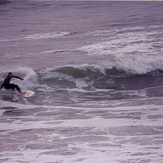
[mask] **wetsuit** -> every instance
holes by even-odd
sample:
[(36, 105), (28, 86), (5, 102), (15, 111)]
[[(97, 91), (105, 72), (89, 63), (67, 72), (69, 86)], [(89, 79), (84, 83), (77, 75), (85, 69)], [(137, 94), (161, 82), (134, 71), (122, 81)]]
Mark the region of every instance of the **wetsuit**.
[(10, 84), (10, 80), (13, 78), (23, 79), (17, 76), (12, 76), (12, 78), (8, 76), (7, 76), (4, 81), (2, 85), (1, 84), (1, 89), (4, 85), (5, 89), (10, 89), (14, 90), (16, 88), (21, 94), (20, 87), (19, 89), (18, 85), (12, 84)]

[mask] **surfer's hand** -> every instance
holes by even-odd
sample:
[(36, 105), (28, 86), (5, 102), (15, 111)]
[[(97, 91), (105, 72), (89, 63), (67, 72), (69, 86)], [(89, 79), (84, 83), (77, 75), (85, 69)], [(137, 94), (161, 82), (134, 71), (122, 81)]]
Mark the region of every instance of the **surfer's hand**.
[(0, 90), (2, 89), (1, 87)]
[(25, 80), (23, 78), (20, 80)]

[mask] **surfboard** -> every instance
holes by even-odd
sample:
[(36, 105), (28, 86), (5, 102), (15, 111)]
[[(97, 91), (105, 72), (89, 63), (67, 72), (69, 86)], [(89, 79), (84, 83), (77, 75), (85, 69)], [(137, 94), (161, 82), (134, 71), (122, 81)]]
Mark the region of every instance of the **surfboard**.
[(33, 91), (25, 90), (21, 90), (23, 98), (24, 97), (30, 97), (34, 95), (36, 93)]

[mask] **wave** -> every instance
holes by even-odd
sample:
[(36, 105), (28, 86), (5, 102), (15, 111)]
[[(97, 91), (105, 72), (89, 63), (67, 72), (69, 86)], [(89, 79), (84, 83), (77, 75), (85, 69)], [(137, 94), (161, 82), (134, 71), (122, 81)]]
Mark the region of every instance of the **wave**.
[[(23, 81), (12, 78), (12, 83), (18, 84), (21, 89), (33, 90), (33, 91), (37, 92), (34, 98), (29, 99), (30, 103), (40, 105), (45, 104), (49, 105), (56, 104), (61, 105), (63, 102), (68, 103), (88, 100), (92, 100), (109, 99), (119, 99), (140, 97), (149, 96), (158, 96), (156, 97), (162, 96), (162, 92), (163, 86), (162, 87), (163, 75), (163, 70), (158, 69), (150, 71), (145, 74), (136, 74), (128, 72), (123, 69), (120, 69), (116, 67), (111, 67), (111, 68), (100, 65), (88, 65), (84, 64), (86, 65), (74, 66), (70, 65), (58, 67), (50, 67), (45, 69), (35, 70), (31, 68), (24, 67), (20, 67), (12, 69), (5, 69), (1, 71), (0, 76), (0, 83), (2, 83), (8, 72), (8, 71), (12, 71), (14, 75), (20, 76), (26, 80)], [(17, 97), (11, 98), (11, 91), (6, 91), (4, 88), (0, 95), (0, 99), (6, 104), (6, 102), (17, 102), (25, 104), (29, 102)]]
[(109, 62), (103, 62), (103, 65), (106, 67), (110, 66), (115, 67), (118, 69), (120, 69), (130, 74), (139, 74), (139, 75), (143, 74), (147, 74), (153, 72), (155, 72), (163, 70), (163, 60), (162, 55), (157, 55), (143, 54), (125, 54), (127, 55), (122, 55), (114, 56), (114, 57), (113, 61)]
[[(59, 74), (60, 78), (62, 76), (70, 76), (75, 79), (83, 78), (96, 79), (100, 78), (101, 77), (106, 77), (111, 78), (109, 77), (116, 78), (122, 78), (133, 76), (143, 76), (150, 75), (154, 76), (161, 75), (163, 74), (163, 69), (154, 69), (145, 73), (132, 73), (131, 70), (129, 70), (125, 71), (124, 69), (115, 67), (110, 68), (98, 67), (95, 65), (89, 66), (89, 65), (87, 66), (76, 67), (72, 66), (67, 66), (54, 68), (50, 68), (49, 72), (45, 75), (52, 73), (53, 74), (55, 73), (55, 77), (58, 76), (57, 74)], [(49, 75), (51, 76), (49, 77), (53, 77), (53, 75)], [(47, 69), (46, 70), (47, 72)]]
[(126, 55), (120, 54), (122, 55), (113, 55), (115, 56), (110, 55), (108, 60), (103, 61), (96, 64), (85, 64), (76, 66), (72, 65), (63, 66), (59, 67), (54, 67), (48, 68), (42, 71), (46, 74), (47, 73), (54, 73), (52, 72), (58, 73), (63, 75), (67, 75), (77, 79), (78, 78), (88, 78), (93, 79), (101, 77), (124, 77), (142, 75), (161, 75), (163, 70), (163, 59), (162, 55), (155, 55), (139, 54), (135, 55), (131, 54)]
[[(119, 65), (117, 66), (115, 65), (112, 67), (105, 64), (93, 65), (89, 65), (85, 64), (85, 65), (76, 66), (72, 66), (52, 67), (39, 71), (42, 83), (52, 86), (50, 87), (67, 88), (79, 88), (90, 89), (94, 88), (111, 89), (142, 89), (146, 87), (157, 86), (161, 85), (161, 81), (163, 78), (163, 69), (158, 66), (153, 66), (153, 64), (150, 65), (153, 67), (147, 69), (143, 72), (141, 69), (139, 73), (130, 69), (128, 70), (125, 65), (121, 66)], [(139, 65), (140, 70), (141, 68), (141, 65)]]
[(52, 32), (54, 33), (50, 32), (52, 33), (41, 33), (30, 35), (24, 37), (24, 39), (42, 39), (53, 38), (60, 37), (71, 34), (68, 32)]
[(16, 80), (12, 79), (12, 83), (14, 82), (19, 85), (23, 89), (27, 89), (32, 90), (36, 89), (43, 90), (50, 90), (57, 89), (55, 90), (68, 89), (82, 89), (86, 90), (105, 89), (142, 89), (152, 87), (161, 86), (163, 79), (163, 59), (161, 59), (161, 56), (154, 57), (149, 55), (148, 57), (140, 55), (132, 56), (126, 58), (119, 58), (106, 61), (96, 64), (89, 65), (85, 64), (76, 66), (72, 65), (68, 65), (57, 67), (51, 67), (44, 69), (35, 70), (31, 68), (23, 67), (2, 69), (0, 75), (0, 82), (2, 83), (9, 71), (13, 72), (13, 74), (21, 77), (25, 79), (23, 82), (15, 79)]
[(30, 40), (45, 39), (57, 38), (66, 36), (71, 34), (71, 32), (66, 32), (66, 31), (64, 32), (56, 32), (42, 33), (38, 33), (27, 35), (22, 35), (18, 37), (12, 37), (8, 39), (2, 38), (1, 37), (0, 42), (11, 42), (15, 41)]

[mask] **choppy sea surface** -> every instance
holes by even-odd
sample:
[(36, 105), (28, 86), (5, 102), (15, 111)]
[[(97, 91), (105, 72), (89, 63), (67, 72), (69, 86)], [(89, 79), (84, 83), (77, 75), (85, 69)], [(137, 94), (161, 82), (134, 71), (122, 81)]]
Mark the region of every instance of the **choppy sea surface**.
[(12, 79), (11, 83), (16, 83), (20, 88), (35, 91), (36, 93), (33, 97), (27, 98), (23, 98), (15, 91), (2, 89), (0, 92), (0, 163), (163, 163), (163, 2), (101, 2), (85, 1), (81, 2), (69, 1), (0, 1), (0, 84), (2, 84), (5, 77), (11, 71), (15, 75), (22, 77), (24, 81), (16, 79)]

